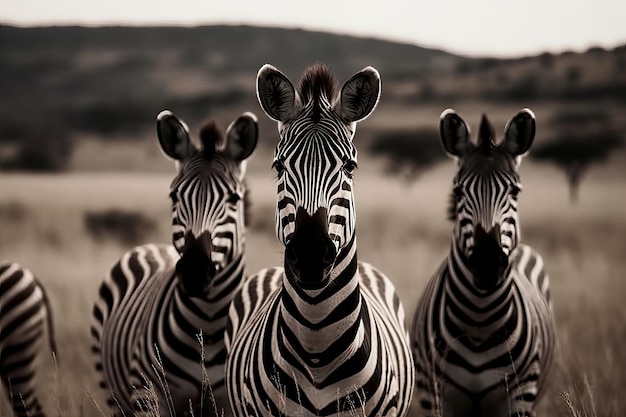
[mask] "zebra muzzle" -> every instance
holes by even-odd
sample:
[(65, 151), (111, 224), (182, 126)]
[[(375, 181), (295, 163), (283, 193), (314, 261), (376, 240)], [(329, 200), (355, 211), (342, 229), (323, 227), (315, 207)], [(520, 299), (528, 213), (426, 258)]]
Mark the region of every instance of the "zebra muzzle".
[(206, 231), (196, 238), (190, 230), (185, 234), (185, 245), (180, 258), (176, 264), (176, 274), (180, 282), (185, 293), (191, 296), (201, 297), (208, 292), (208, 288), (212, 278), (216, 275), (216, 266), (211, 259), (211, 252), (212, 248), (211, 239), (211, 234)]
[(480, 289), (487, 290), (495, 288), (498, 284), (502, 282), (509, 263), (508, 257), (501, 247), (500, 236), (500, 227), (497, 225), (487, 232), (481, 225), (477, 225), (475, 229), (473, 250), (469, 258), (469, 267), (474, 276), (476, 286)]
[(286, 246), (285, 253), (285, 263), (286, 271), (294, 276), (303, 289), (320, 289), (328, 283), (330, 272), (334, 264), (337, 254), (336, 246), (328, 234), (328, 227), (327, 210), (323, 208), (318, 209), (312, 217), (303, 208), (299, 208), (296, 215), (295, 226), (295, 231)]

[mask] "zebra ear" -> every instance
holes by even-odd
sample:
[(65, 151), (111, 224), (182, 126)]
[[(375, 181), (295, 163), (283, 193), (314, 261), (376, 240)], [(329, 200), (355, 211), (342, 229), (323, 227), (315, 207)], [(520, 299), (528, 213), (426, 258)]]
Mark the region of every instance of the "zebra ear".
[(157, 115), (157, 133), (160, 146), (164, 154), (170, 158), (179, 161), (189, 158), (196, 150), (194, 145), (190, 139), (189, 130), (186, 124), (178, 118), (169, 110), (164, 110)]
[(446, 109), (441, 113), (439, 127), (441, 140), (444, 148), (448, 155), (455, 158), (461, 157), (469, 150), (472, 145), (470, 139), (470, 129), (462, 118), (452, 109)]
[(297, 103), (295, 88), (286, 76), (276, 68), (269, 64), (265, 64), (260, 69), (257, 75), (257, 96), (260, 104), (267, 116), (276, 121), (284, 123), (290, 120), (294, 115)]
[(250, 112), (245, 112), (232, 122), (228, 127), (226, 131), (226, 146), (225, 153), (237, 161), (242, 161), (248, 158), (253, 152), (256, 147), (258, 140), (258, 125), (256, 116)]
[(504, 138), (500, 146), (504, 147), (509, 152), (514, 156), (524, 157), (529, 150), (534, 140), (536, 129), (535, 115), (530, 109), (524, 108), (508, 121), (505, 128)]
[(344, 83), (339, 94), (339, 99), (335, 106), (335, 110), (346, 123), (351, 123), (363, 120), (373, 112), (377, 104), (380, 97), (381, 87), (381, 79), (379, 73), (375, 68), (368, 66), (357, 73)]

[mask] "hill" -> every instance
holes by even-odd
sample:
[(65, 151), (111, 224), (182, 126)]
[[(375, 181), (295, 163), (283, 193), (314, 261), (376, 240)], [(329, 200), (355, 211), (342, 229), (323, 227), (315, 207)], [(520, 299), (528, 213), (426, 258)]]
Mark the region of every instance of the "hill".
[(330, 65), (339, 78), (344, 79), (366, 65), (373, 65), (389, 78), (402, 74), (418, 74), (455, 65), (461, 58), (441, 51), (385, 41), (301, 30), (243, 26), (169, 27), (57, 27), (23, 28), (0, 26), (0, 87), (3, 92), (0, 102), (0, 117), (10, 117), (16, 107), (31, 113), (52, 110), (63, 113), (63, 118), (77, 128), (89, 128), (105, 117), (110, 123), (95, 126), (99, 132), (130, 128), (141, 118), (148, 115), (150, 120), (164, 106), (172, 106), (190, 110), (201, 109), (203, 116), (212, 104), (233, 104), (254, 95), (254, 80), (259, 67), (268, 62), (277, 66), (294, 80), (311, 61), (320, 60)]
[[(148, 136), (153, 139), (154, 117), (161, 109), (168, 108), (183, 116), (191, 126), (197, 126), (209, 113), (227, 123), (235, 114), (248, 109), (259, 112), (254, 85), (256, 73), (263, 63), (273, 63), (295, 81), (306, 66), (317, 60), (328, 63), (341, 81), (366, 65), (375, 66), (381, 73), (383, 81), (381, 108), (371, 125), (381, 129), (403, 125), (414, 127), (423, 122), (415, 116), (415, 105), (433, 105), (433, 113), (462, 100), (522, 102), (532, 104), (545, 99), (568, 103), (610, 98), (626, 102), (626, 45), (609, 50), (592, 48), (584, 53), (543, 54), (539, 56), (508, 59), (462, 57), (439, 50), (382, 40), (295, 29), (246, 26), (160, 27), (50, 27), (20, 28), (0, 24), (0, 165), (8, 166), (5, 161), (18, 159), (17, 165), (27, 168), (53, 169), (62, 168), (77, 143), (84, 143), (86, 138), (110, 140), (114, 138), (137, 141)], [(261, 118), (262, 138), (273, 137), (274, 125)], [(429, 124), (437, 119), (428, 112)]]

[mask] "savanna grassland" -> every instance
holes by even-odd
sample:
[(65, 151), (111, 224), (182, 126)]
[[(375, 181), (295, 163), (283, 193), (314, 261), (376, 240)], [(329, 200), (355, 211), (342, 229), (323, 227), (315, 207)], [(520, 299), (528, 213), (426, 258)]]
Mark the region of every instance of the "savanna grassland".
[[(242, 27), (156, 28), (104, 27), (16, 28), (0, 24), (0, 182), (0, 259), (16, 260), (34, 272), (49, 291), (59, 351), (56, 365), (48, 354), (42, 362), (38, 388), (49, 416), (63, 417), (108, 416), (93, 366), (89, 328), (92, 308), (101, 279), (122, 254), (138, 243), (171, 241), (168, 187), (175, 169), (162, 156), (155, 141), (154, 123), (157, 113), (168, 107), (185, 120), (195, 134), (202, 120), (214, 116), (222, 128), (243, 111), (254, 111), (259, 118), (260, 144), (249, 165), (248, 179), (252, 202), (247, 241), (248, 274), (281, 262), (283, 252), (274, 235), (275, 190), (270, 163), (277, 134), (275, 123), (262, 114), (255, 96), (254, 81), (259, 67), (269, 61), (295, 81), (306, 65), (318, 60), (328, 63), (341, 82), (366, 65), (374, 65), (382, 75), (382, 97), (374, 114), (359, 126), (356, 141), (359, 151), (359, 169), (355, 176), (359, 257), (383, 270), (396, 285), (409, 323), (422, 290), (450, 246), (452, 225), (444, 219), (454, 167), (449, 159), (424, 172), (412, 183), (387, 176), (384, 162), (367, 154), (368, 145), (390, 130), (410, 132), (417, 128), (436, 129), (441, 110), (453, 106), (476, 130), (481, 113), (486, 113), (500, 134), (506, 121), (523, 107), (531, 107), (537, 115), (538, 132), (535, 147), (561, 134), (617, 131), (623, 140), (626, 129), (626, 46), (507, 59), (465, 57), (413, 45), (290, 29)], [(626, 152), (621, 150), (591, 167), (582, 180), (578, 204), (571, 206), (565, 175), (551, 165), (539, 165), (529, 158), (522, 165), (523, 192), (520, 197), (522, 240), (542, 252), (551, 279), (559, 342), (553, 374), (539, 416), (600, 417), (626, 417), (626, 307)], [(596, 114), (596, 126), (560, 130), (554, 119), (577, 119), (581, 113)], [(0, 396), (0, 417), (12, 416), (5, 398)]]
[[(569, 206), (564, 180), (558, 171), (525, 160), (522, 170), (524, 190), (520, 198), (521, 221), (524, 241), (536, 247), (544, 256), (551, 278), (560, 345), (548, 392), (540, 407), (542, 416), (623, 416), (626, 406), (622, 388), (626, 385), (626, 350), (622, 347), (626, 337), (626, 310), (623, 306), (626, 289), (626, 215), (623, 210), (626, 194), (625, 177), (614, 175), (609, 167), (593, 171), (582, 185), (580, 204)], [(48, 355), (42, 363), (39, 391), (50, 415), (68, 417), (88, 416), (107, 415), (103, 393), (99, 390), (92, 364), (89, 330), (91, 308), (100, 281), (110, 267), (129, 246), (105, 235), (96, 240), (85, 226), (85, 214), (116, 208), (138, 213), (155, 222), (142, 238), (151, 241), (170, 241), (169, 204), (166, 197), (171, 173), (74, 173), (56, 175), (4, 174), (0, 177), (0, 252), (3, 258), (18, 261), (35, 272), (49, 291), (59, 349), (58, 366)], [(426, 282), (445, 255), (450, 243), (451, 225), (445, 219), (445, 208), (454, 164), (448, 161), (427, 172), (412, 186), (382, 175), (378, 161), (363, 156), (356, 178), (358, 221), (358, 239), (360, 258), (378, 266), (395, 282), (409, 319)], [(248, 237), (248, 273), (281, 262), (281, 249), (274, 236), (274, 185), (271, 171), (261, 161), (269, 156), (261, 153), (255, 156), (249, 174), (249, 185), (253, 202)], [(4, 397), (0, 403), (0, 417), (11, 416)]]

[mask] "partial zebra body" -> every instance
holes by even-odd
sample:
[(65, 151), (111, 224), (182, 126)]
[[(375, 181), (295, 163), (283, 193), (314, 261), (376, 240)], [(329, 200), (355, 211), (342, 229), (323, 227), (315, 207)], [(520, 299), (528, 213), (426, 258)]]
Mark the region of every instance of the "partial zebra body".
[(283, 267), (265, 270), (248, 279), (231, 305), (226, 334), (228, 354), (226, 383), (231, 406), (236, 417), (259, 416), (405, 416), (413, 390), (414, 374), (410, 344), (403, 309), (392, 284), (383, 274), (368, 264), (358, 262), (356, 251), (356, 215), (353, 188), (357, 151), (352, 141), (358, 123), (373, 111), (380, 95), (380, 76), (374, 68), (367, 67), (355, 74), (339, 89), (329, 69), (322, 64), (312, 65), (305, 71), (297, 90), (283, 73), (268, 64), (262, 67), (257, 76), (257, 92), (260, 103), (267, 115), (278, 122), (280, 139), (275, 150), (273, 164), (277, 177), (276, 234), (285, 249)]
[(50, 352), (56, 351), (49, 303), (44, 289), (31, 272), (16, 263), (8, 262), (0, 262), (0, 376), (5, 390), (13, 407), (14, 412), (17, 417), (44, 417), (41, 405), (35, 393), (35, 385), (44, 335), (44, 328), (47, 324), (49, 328)]
[(458, 167), (450, 197), (449, 217), (454, 223), (453, 239), (447, 259), (430, 281), (416, 309), (412, 331), (414, 356), (417, 374), (415, 398), (422, 416), (443, 417), (534, 417), (536, 404), (542, 394), (551, 365), (555, 342), (555, 324), (552, 312), (548, 277), (542, 257), (530, 247), (520, 243), (521, 232), (518, 211), (518, 198), (522, 188), (518, 169), (524, 155), (528, 152), (535, 136), (535, 117), (530, 109), (523, 109), (507, 123), (503, 140), (496, 142), (494, 129), (484, 115), (480, 124), (477, 144), (470, 141), (469, 129), (463, 119), (450, 109), (441, 113), (440, 132), (444, 150), (457, 161)]
[(214, 123), (207, 123), (200, 131), (201, 144), (191, 139), (186, 125), (169, 111), (162, 111), (157, 118), (157, 131), (161, 148), (168, 157), (176, 161), (177, 174), (172, 181), (169, 193), (172, 205), (172, 245), (147, 244), (137, 247), (123, 255), (102, 283), (93, 311), (92, 335), (94, 339), (93, 351), (96, 356), (96, 368), (102, 375), (101, 386), (111, 394), (109, 404), (115, 411), (126, 415), (167, 416), (192, 414), (199, 417), (227, 414), (229, 408), (224, 391), (224, 367), (226, 356), (223, 337), (230, 302), (241, 285), (244, 268), (246, 187), (244, 182), (245, 162), (255, 148), (258, 134), (256, 119), (252, 113), (243, 113), (228, 126), (224, 139)]
[[(349, 278), (339, 277), (337, 286), (330, 287), (307, 307), (315, 317), (299, 315), (288, 292), (294, 291), (286, 280), (282, 267), (264, 270), (246, 280), (239, 296), (233, 302), (229, 317), (233, 327), (227, 329), (227, 345), (232, 341), (227, 367), (231, 405), (236, 416), (401, 416), (406, 414), (410, 401), (413, 384), (411, 353), (405, 342), (408, 336), (404, 323), (404, 311), (389, 280), (369, 264), (358, 262), (358, 271), (348, 267)], [(301, 327), (316, 329), (298, 333)]]
[(554, 340), (554, 323), (552, 317), (548, 275), (543, 268), (543, 261), (540, 255), (527, 245), (519, 245), (512, 256), (510, 273), (498, 290), (488, 294), (473, 293), (466, 284), (469, 278), (467, 268), (459, 258), (457, 251), (453, 250), (438, 272), (428, 284), (416, 313), (413, 328), (413, 338), (417, 377), (416, 401), (423, 406), (421, 416), (516, 416), (532, 415), (525, 411), (533, 409), (545, 383), (552, 359)]
[(95, 350), (105, 379), (107, 388), (113, 393), (112, 405), (116, 403), (127, 413), (141, 409), (146, 405), (132, 403), (131, 399), (140, 400), (148, 396), (145, 390), (148, 380), (160, 398), (159, 409), (162, 416), (170, 416), (170, 408), (179, 412), (189, 409), (189, 400), (196, 406), (204, 402), (204, 409), (214, 409), (211, 400), (202, 389), (208, 383), (217, 397), (223, 389), (225, 352), (223, 335), (230, 299), (223, 291), (232, 292), (243, 273), (243, 259), (223, 271), (223, 277), (230, 278), (216, 284), (214, 299), (191, 298), (182, 291), (173, 271), (180, 256), (172, 245), (147, 244), (130, 250), (112, 269), (100, 288), (100, 301), (93, 310), (98, 326), (94, 326)]

